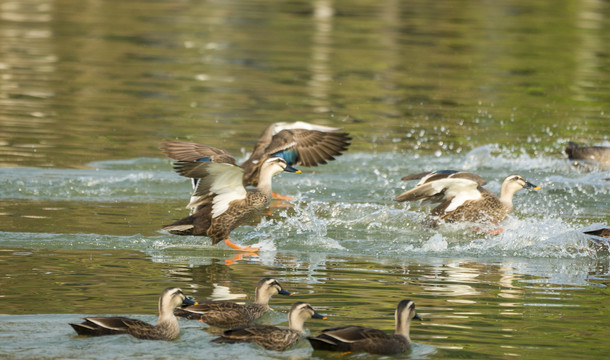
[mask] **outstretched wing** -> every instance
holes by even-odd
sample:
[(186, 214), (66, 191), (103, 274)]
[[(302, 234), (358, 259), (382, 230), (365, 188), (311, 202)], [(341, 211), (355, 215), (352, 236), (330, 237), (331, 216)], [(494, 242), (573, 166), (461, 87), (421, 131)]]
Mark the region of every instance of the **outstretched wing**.
[(242, 183), (243, 171), (239, 166), (224, 163), (202, 162), (176, 162), (173, 167), (180, 175), (192, 178), (198, 178), (199, 180), (187, 208), (195, 208), (212, 202), (212, 218), (216, 218), (227, 210), (231, 202), (235, 200), (242, 200), (246, 198), (247, 192)]
[(234, 157), (230, 153), (225, 150), (206, 145), (191, 142), (187, 142), (175, 140), (171, 140), (163, 139), (160, 145), (160, 150), (169, 158), (179, 161), (203, 161), (236, 164)]
[(434, 181), (447, 178), (458, 179), (466, 179), (471, 180), (477, 182), (481, 186), (486, 185), (486, 180), (478, 175), (466, 172), (461, 172), (453, 170), (438, 170), (440, 171), (428, 172), (424, 172), (405, 176), (400, 179), (404, 181), (420, 179), (420, 182), (418, 182), (417, 186)]
[(452, 202), (446, 207), (445, 212), (450, 212), (469, 200), (477, 200), (482, 197), (481, 192), (478, 188), (485, 180), (476, 174), (458, 172), (448, 173), (449, 172), (442, 173), (436, 172), (422, 177), (419, 183), (413, 188), (396, 197), (394, 200), (400, 202), (421, 200), (435, 203), (448, 201)]
[(272, 134), (274, 135), (285, 129), (295, 129), (314, 130), (326, 132), (335, 132), (341, 130), (341, 128), (325, 126), (323, 125), (313, 124), (301, 121), (300, 121), (290, 123), (288, 122), (276, 122), (271, 124), (272, 130)]
[(316, 130), (298, 129), (285, 129), (275, 135), (265, 150), (265, 155), (282, 157), (290, 165), (294, 164), (306, 166), (315, 166), (326, 163), (338, 156), (349, 147), (351, 139), (348, 133), (340, 132), (328, 132)]

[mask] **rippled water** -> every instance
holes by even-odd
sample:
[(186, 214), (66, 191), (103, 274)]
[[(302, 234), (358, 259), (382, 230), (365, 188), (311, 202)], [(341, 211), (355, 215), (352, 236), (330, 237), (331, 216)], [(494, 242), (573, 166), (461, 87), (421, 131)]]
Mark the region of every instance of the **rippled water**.
[[(610, 54), (610, 7), (606, 1), (480, 3), (475, 1), (239, 1), (123, 1), (26, 0), (0, 2), (0, 314), (0, 357), (15, 359), (99, 358), (290, 359), (378, 358), (362, 354), (341, 356), (313, 351), (305, 341), (283, 354), (244, 344), (232, 346), (209, 343), (216, 333), (199, 322), (181, 321), (181, 338), (172, 342), (142, 341), (125, 336), (79, 339), (67, 324), (89, 314), (123, 314), (154, 322), (159, 294), (167, 286), (179, 286), (194, 298), (250, 301), (259, 278), (273, 276), (296, 296), (274, 298), (262, 322), (286, 326), (286, 313), (294, 301), (307, 301), (329, 320), (307, 322), (311, 333), (340, 324), (360, 324), (392, 331), (394, 307), (403, 298), (413, 299), (423, 320), (412, 325), (413, 350), (399, 357), (414, 359), (602, 359), (608, 355), (610, 258), (602, 239), (586, 237), (581, 230), (610, 223), (610, 172), (607, 166), (573, 168), (562, 152), (568, 141), (610, 146)], [(234, 242), (262, 246), (258, 255), (240, 254), (202, 238), (172, 236), (159, 228), (185, 215), (190, 183), (176, 175), (157, 148), (161, 138), (177, 138), (223, 147), (243, 161), (259, 133), (269, 122), (298, 120), (342, 127), (354, 137), (348, 152), (330, 164), (295, 174), (282, 173), (274, 178), (274, 190), (295, 197), (291, 202), (274, 201), (269, 212), (232, 232)], [(391, 200), (413, 184), (399, 181), (405, 175), (438, 168), (473, 171), (489, 180), (486, 188), (498, 193), (502, 178), (516, 172), (543, 189), (516, 193), (515, 210), (495, 236), (460, 223), (431, 228), (422, 224), (430, 208)]]

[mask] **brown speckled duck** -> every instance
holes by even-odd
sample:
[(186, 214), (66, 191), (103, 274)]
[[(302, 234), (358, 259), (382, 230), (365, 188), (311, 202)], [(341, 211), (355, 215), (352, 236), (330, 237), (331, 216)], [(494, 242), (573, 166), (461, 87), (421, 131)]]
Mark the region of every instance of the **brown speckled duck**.
[(199, 320), (213, 326), (221, 328), (229, 328), (246, 325), (264, 315), (270, 308), (268, 303), (272, 296), (276, 294), (285, 295), (291, 295), (275, 279), (269, 278), (263, 278), (259, 282), (255, 292), (255, 299), (253, 303), (243, 305), (228, 301), (211, 301), (199, 302), (198, 304), (175, 309), (174, 313), (176, 316)]
[[(448, 222), (473, 222), (497, 224), (503, 221), (513, 209), (512, 199), (515, 192), (523, 188), (537, 190), (541, 188), (528, 182), (521, 175), (509, 175), (502, 183), (499, 197), (482, 187), (486, 183), (483, 178), (475, 174), (450, 170), (443, 170), (434, 172), (417, 174), (405, 176), (401, 180), (421, 179), (415, 187), (393, 199), (400, 202), (422, 200), (426, 202), (439, 203), (441, 204), (433, 208), (430, 215), (435, 219), (439, 219)], [(436, 220), (432, 220), (432, 225), (436, 225)]]
[(285, 170), (287, 165), (284, 159), (277, 157), (270, 157), (264, 161), (261, 166), (258, 184), (255, 189), (246, 189), (242, 183), (243, 169), (235, 165), (225, 163), (203, 162), (176, 162), (174, 168), (182, 176), (199, 179), (187, 208), (192, 209), (192, 214), (169, 225), (164, 226), (163, 229), (177, 235), (186, 235), (207, 236), (211, 238), (213, 245), (223, 240), (229, 246), (237, 250), (246, 251), (257, 251), (257, 248), (243, 247), (230, 241), (229, 236), (230, 232), (253, 215), (265, 209), (271, 197), (271, 180), (273, 176)]
[(320, 334), (315, 337), (308, 337), (309, 342), (315, 350), (320, 350), (344, 352), (365, 352), (375, 354), (390, 355), (407, 351), (411, 347), (410, 332), (410, 324), (412, 319), (422, 320), (415, 311), (415, 304), (410, 300), (403, 300), (398, 304), (395, 314), (395, 334), (388, 334), (383, 331), (372, 328), (352, 325), (336, 327), (323, 330)]
[[(281, 157), (286, 161), (288, 170), (293, 170), (292, 165), (315, 166), (326, 163), (346, 150), (350, 144), (351, 138), (348, 133), (339, 132), (340, 128), (335, 128), (301, 122), (288, 123), (282, 122), (276, 122), (267, 126), (259, 138), (250, 156), (241, 166), (244, 170), (243, 179), (244, 186), (257, 186), (260, 177), (259, 172), (264, 161), (270, 157)], [(163, 140), (160, 147), (161, 151), (170, 158), (180, 161), (208, 161), (235, 164), (235, 160), (229, 153), (224, 150), (201, 144), (174, 140)]]
[(238, 327), (224, 331), (222, 335), (211, 342), (220, 343), (241, 343), (246, 342), (255, 343), (266, 349), (280, 351), (286, 350), (293, 346), (303, 335), (305, 321), (311, 318), (327, 319), (318, 313), (308, 304), (303, 302), (298, 302), (292, 305), (289, 314), (289, 328), (283, 328), (267, 325), (253, 325)]
[(175, 287), (171, 287), (164, 290), (159, 299), (159, 317), (155, 326), (140, 320), (123, 317), (90, 317), (84, 318), (84, 322), (79, 324), (73, 323), (69, 323), (79, 335), (92, 336), (112, 335), (121, 334), (128, 334), (140, 339), (161, 340), (173, 340), (179, 336), (179, 325), (177, 320), (173, 313), (174, 309), (181, 304), (188, 305), (197, 304), (190, 299), (186, 298), (180, 288)]

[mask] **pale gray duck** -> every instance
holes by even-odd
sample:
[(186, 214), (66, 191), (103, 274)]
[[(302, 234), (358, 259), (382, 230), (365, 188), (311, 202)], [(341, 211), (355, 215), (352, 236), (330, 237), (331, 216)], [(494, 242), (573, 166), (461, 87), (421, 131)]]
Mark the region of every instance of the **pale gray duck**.
[(258, 282), (255, 292), (255, 298), (254, 302), (243, 305), (228, 301), (212, 301), (198, 302), (198, 304), (175, 309), (174, 313), (176, 316), (199, 320), (209, 325), (221, 328), (231, 328), (248, 324), (264, 315), (270, 308), (268, 304), (272, 296), (277, 294), (284, 295), (291, 295), (275, 279), (269, 278), (264, 278)]
[(311, 318), (326, 319), (326, 317), (319, 314), (308, 304), (303, 302), (297, 302), (292, 305), (289, 314), (289, 328), (284, 328), (268, 325), (255, 325), (243, 326), (224, 331), (222, 335), (211, 341), (217, 343), (242, 343), (246, 342), (255, 343), (269, 350), (283, 351), (292, 347), (303, 335), (305, 321)]
[(179, 324), (177, 319), (174, 315), (174, 309), (182, 304), (187, 305), (193, 305), (197, 303), (186, 297), (180, 288), (175, 287), (171, 287), (164, 290), (159, 299), (159, 317), (156, 326), (140, 320), (123, 317), (86, 317), (84, 322), (79, 324), (73, 323), (69, 323), (79, 335), (92, 336), (114, 335), (121, 334), (128, 334), (140, 339), (161, 340), (173, 340), (179, 336)]
[(410, 330), (410, 324), (412, 319), (421, 320), (415, 310), (415, 304), (410, 300), (402, 300), (398, 305), (395, 312), (395, 330), (394, 334), (389, 334), (381, 330), (367, 327), (350, 325), (331, 328), (322, 330), (320, 334), (314, 337), (308, 337), (309, 342), (315, 350), (321, 350), (343, 352), (365, 352), (375, 354), (390, 355), (407, 351), (411, 347)]
[(425, 202), (441, 203), (431, 210), (431, 225), (437, 225), (436, 218), (448, 222), (473, 222), (497, 224), (503, 221), (513, 209), (512, 199), (515, 192), (523, 188), (537, 190), (541, 187), (532, 184), (519, 175), (511, 175), (505, 178), (502, 184), (499, 197), (482, 187), (486, 182), (483, 178), (475, 174), (450, 170), (443, 170), (434, 172), (414, 174), (403, 177), (402, 180), (421, 179), (415, 187), (398, 196), (393, 200), (401, 202), (421, 200)]
[(213, 245), (223, 240), (229, 246), (237, 250), (246, 251), (256, 251), (258, 248), (243, 247), (230, 241), (229, 236), (231, 231), (246, 221), (253, 215), (265, 209), (271, 197), (271, 181), (273, 176), (285, 170), (287, 165), (284, 159), (277, 157), (272, 157), (265, 160), (261, 166), (258, 184), (255, 189), (245, 189), (242, 180), (244, 170), (238, 166), (225, 163), (203, 162), (176, 162), (173, 167), (182, 176), (199, 179), (187, 208), (194, 210), (192, 214), (169, 225), (164, 226), (163, 229), (177, 235), (209, 236)]

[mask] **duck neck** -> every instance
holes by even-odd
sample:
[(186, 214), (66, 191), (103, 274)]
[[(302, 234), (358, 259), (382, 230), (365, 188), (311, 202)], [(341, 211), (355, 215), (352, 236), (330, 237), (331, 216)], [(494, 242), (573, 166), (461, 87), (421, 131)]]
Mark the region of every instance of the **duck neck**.
[(261, 171), (259, 175), (259, 179), (257, 187), (257, 190), (269, 198), (271, 197), (272, 189), (271, 184), (271, 180), (273, 175), (270, 170), (272, 170), (269, 168), (262, 168)]
[(500, 201), (507, 210), (507, 212), (511, 212), (513, 208), (513, 203), (512, 201), (515, 190), (511, 189), (507, 184), (503, 184), (500, 191), (500, 198), (499, 196)]
[(173, 309), (167, 309), (160, 299), (159, 306), (159, 316), (157, 322), (157, 326), (164, 324), (172, 323), (177, 321), (176, 317), (174, 316)]
[(396, 335), (400, 335), (404, 337), (410, 342), (410, 334), (409, 336), (410, 330), (410, 321), (401, 321), (401, 319), (397, 317), (395, 320), (395, 333)]
[(292, 330), (300, 332), (298, 333), (303, 333), (304, 331), (304, 324), (305, 320), (301, 317), (300, 317), (298, 313), (294, 312), (291, 312), (289, 316), (289, 328)]
[(268, 304), (270, 297), (270, 296), (258, 288), (256, 288), (255, 293), (255, 298), (254, 302), (255, 304), (265, 306), (268, 310), (269, 308)]

